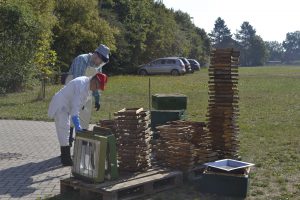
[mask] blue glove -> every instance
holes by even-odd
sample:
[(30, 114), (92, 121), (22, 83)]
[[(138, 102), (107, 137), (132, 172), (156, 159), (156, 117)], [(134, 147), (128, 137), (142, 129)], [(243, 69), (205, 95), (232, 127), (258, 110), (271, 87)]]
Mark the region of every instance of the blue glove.
[(75, 127), (75, 131), (78, 132), (78, 131), (82, 131), (82, 129), (80, 125), (80, 123), (79, 116), (77, 115), (73, 116), (72, 117), (72, 121)]

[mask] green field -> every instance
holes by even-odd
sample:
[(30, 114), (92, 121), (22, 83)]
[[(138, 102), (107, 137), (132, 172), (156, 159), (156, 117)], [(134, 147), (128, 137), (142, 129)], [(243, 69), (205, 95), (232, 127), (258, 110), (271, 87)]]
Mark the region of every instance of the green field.
[[(240, 79), (239, 83), (240, 97), (240, 114), (239, 123), (241, 130), (240, 138), (241, 144), (241, 156), (244, 161), (256, 163), (256, 167), (252, 170), (250, 192), (248, 199), (300, 199), (300, 67), (253, 67), (251, 68), (240, 68)], [(116, 76), (109, 79), (107, 89), (102, 95), (101, 111), (93, 113), (93, 122), (103, 119), (107, 119), (114, 112), (125, 107), (141, 107), (148, 108), (148, 77), (130, 76)], [(206, 110), (208, 103), (207, 70), (204, 69), (194, 74), (177, 77), (163, 76), (151, 76), (152, 93), (182, 93), (188, 96), (188, 120), (205, 121)], [(51, 96), (62, 86), (48, 86), (47, 91), (47, 99), (43, 101), (37, 101), (38, 92), (36, 88), (25, 93), (11, 94), (0, 98), (0, 118), (42, 120), (47, 120), (47, 109)], [(200, 199), (198, 193), (190, 186), (186, 186), (177, 190), (175, 194), (171, 191), (156, 195), (153, 199)]]

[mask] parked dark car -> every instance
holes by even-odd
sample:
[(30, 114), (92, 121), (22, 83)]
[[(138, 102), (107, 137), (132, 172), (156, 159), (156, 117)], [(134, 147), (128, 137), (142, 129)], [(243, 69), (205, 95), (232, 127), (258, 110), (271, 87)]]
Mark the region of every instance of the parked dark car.
[(194, 71), (193, 69), (192, 71), (191, 65), (187, 59), (183, 57), (179, 57), (179, 60), (180, 58), (183, 62), (185, 66), (186, 72), (187, 73), (193, 73)]
[(196, 71), (200, 70), (201, 66), (200, 68), (200, 64), (197, 60), (193, 59), (188, 59), (188, 60), (191, 65), (192, 70)]

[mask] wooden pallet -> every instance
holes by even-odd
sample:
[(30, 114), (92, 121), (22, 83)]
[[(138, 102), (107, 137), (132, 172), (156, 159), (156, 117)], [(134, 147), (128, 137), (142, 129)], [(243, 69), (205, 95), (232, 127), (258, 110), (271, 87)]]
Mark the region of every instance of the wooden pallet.
[(207, 166), (201, 165), (197, 166), (195, 166), (195, 167), (189, 170), (184, 172), (183, 175), (185, 181), (195, 181), (201, 178), (206, 167)]
[(93, 184), (84, 182), (80, 180), (73, 178), (68, 178), (60, 181), (61, 194), (63, 195), (69, 192), (76, 192), (79, 194), (80, 198), (85, 200), (89, 199), (108, 200), (129, 200), (139, 198), (147, 195), (156, 193), (165, 190), (176, 187), (182, 184), (183, 180), (183, 176), (182, 172), (178, 171), (171, 171), (167, 169), (158, 168), (156, 169), (150, 169), (143, 173), (139, 173), (122, 175), (118, 180), (112, 181), (107, 181), (103, 183), (97, 184)]

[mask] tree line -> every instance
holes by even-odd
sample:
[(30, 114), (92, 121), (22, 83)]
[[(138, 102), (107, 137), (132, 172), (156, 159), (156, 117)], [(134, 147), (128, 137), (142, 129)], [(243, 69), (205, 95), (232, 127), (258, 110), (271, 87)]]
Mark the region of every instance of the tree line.
[(25, 87), (49, 79), (53, 80), (54, 75), (68, 70), (73, 58), (80, 54), (91, 52), (101, 43), (105, 44), (111, 48), (111, 60), (105, 69), (108, 74), (126, 74), (135, 73), (138, 66), (159, 57), (172, 56), (182, 56), (197, 59), (202, 65), (208, 64), (211, 47), (233, 47), (238, 49), (242, 52), (241, 57), (242, 65), (263, 65), (269, 58), (273, 60), (279, 59), (289, 61), (299, 58), (299, 32), (287, 33), (287, 39), (283, 43), (271, 42), (264, 42), (260, 36), (256, 35), (256, 31), (248, 22), (244, 22), (234, 39), (223, 19), (217, 18), (214, 29), (209, 35), (205, 30), (195, 26), (190, 15), (184, 12), (166, 8), (162, 2), (157, 0), (33, 0), (0, 0), (0, 94), (21, 90)]
[(106, 44), (111, 50), (110, 66), (106, 67), (108, 73), (114, 74), (121, 73), (134, 73), (139, 65), (158, 57), (167, 56), (183, 56), (197, 59), (203, 64), (209, 62), (210, 41), (206, 32), (192, 23), (191, 18), (187, 13), (166, 8), (162, 1), (145, 0), (26, 0), (0, 0), (0, 56), (1, 60), (0, 67), (0, 93), (16, 91), (21, 89), (37, 80), (45, 80), (57, 72), (67, 72), (73, 58), (80, 54), (91, 52), (101, 43)]
[(213, 47), (218, 48), (234, 47), (236, 49), (240, 50), (241, 53), (240, 58), (240, 62), (242, 66), (258, 66), (265, 65), (267, 61), (272, 62), (291, 64), (300, 61), (300, 31), (291, 32), (286, 34), (286, 39), (281, 43), (277, 41), (264, 41), (260, 36), (256, 34), (256, 30), (250, 23), (246, 21), (242, 23), (239, 30), (233, 35), (223, 19), (219, 17), (215, 22), (214, 27), (211, 33), (209, 33)]

